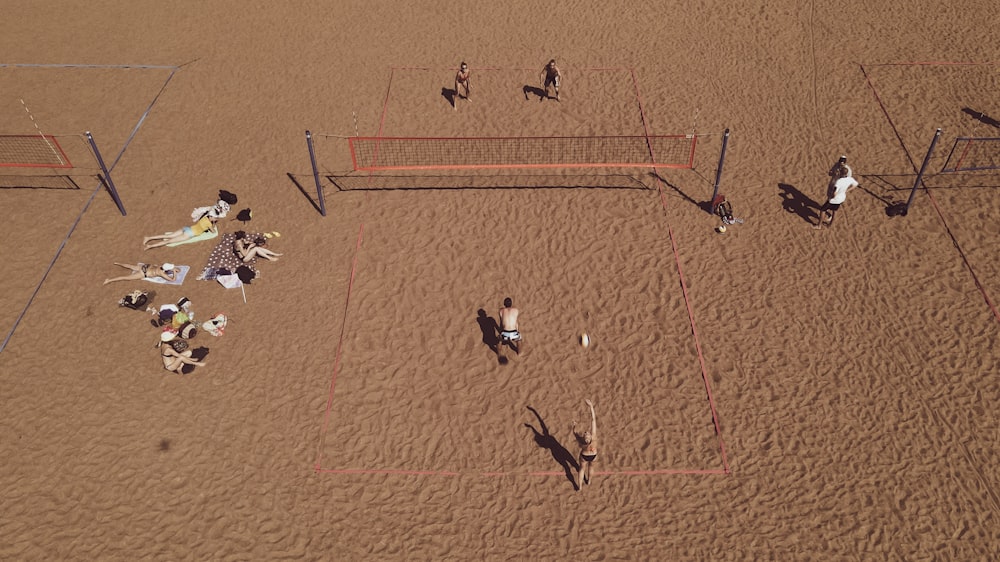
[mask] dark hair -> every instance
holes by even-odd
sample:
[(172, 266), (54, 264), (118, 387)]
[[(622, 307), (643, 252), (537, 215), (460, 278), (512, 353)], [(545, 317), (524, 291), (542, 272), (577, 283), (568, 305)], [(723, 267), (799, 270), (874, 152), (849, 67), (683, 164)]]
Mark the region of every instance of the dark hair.
[(235, 205), (238, 201), (237, 195), (225, 190), (219, 190), (219, 199), (231, 205)]
[(503, 300), (504, 307), (511, 307), (512, 305), (512, 299), (509, 297), (508, 297)]
[(261, 246), (266, 245), (267, 241), (265, 237), (258, 237), (254, 240), (254, 244)]
[(247, 233), (241, 230), (234, 233), (235, 240), (240, 240), (245, 238)]

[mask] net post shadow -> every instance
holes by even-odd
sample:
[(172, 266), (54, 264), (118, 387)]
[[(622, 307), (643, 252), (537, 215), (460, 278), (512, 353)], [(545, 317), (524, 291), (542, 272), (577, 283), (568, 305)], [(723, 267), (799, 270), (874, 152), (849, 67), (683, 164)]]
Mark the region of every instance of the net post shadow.
[(649, 175), (674, 191), (679, 195), (687, 202), (708, 212), (711, 213), (711, 201), (699, 202), (688, 195), (678, 187), (659, 174), (656, 170), (649, 172)]
[(310, 194), (306, 190), (299, 181), (295, 175), (290, 172), (286, 172), (287, 176), (293, 184), (302, 194), (306, 198), (316, 211), (322, 213), (320, 207)]
[(967, 107), (963, 107), (961, 111), (983, 124), (1000, 129), (1000, 121), (997, 120), (981, 111), (977, 111)]

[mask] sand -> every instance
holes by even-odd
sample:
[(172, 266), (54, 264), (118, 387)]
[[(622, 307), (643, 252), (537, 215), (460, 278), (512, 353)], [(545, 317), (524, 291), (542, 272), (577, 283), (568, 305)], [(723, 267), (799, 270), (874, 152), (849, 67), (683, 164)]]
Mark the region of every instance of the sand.
[[(992, 38), (1000, 10), (995, 2), (684, 3), (580, 2), (464, 5), (434, 1), (417, 3), (53, 2), (6, 5), (0, 27), (0, 133), (56, 135), (75, 168), (0, 168), (1, 258), (0, 447), (0, 558), (11, 560), (255, 559), (414, 560), (988, 560), (1000, 557), (998, 337), (1000, 174), (941, 174), (958, 136), (997, 137), (999, 52)], [(698, 133), (694, 169), (553, 169), (352, 173), (344, 136), (507, 136), (666, 135)], [(102, 285), (120, 262), (174, 262), (201, 272), (214, 241), (142, 252), (141, 237), (185, 226), (194, 207), (212, 204), (220, 188), (240, 196), (221, 229), (279, 232), (269, 245), (283, 255), (241, 292), (189, 276), (181, 287), (134, 282)], [(154, 305), (189, 297), (200, 320), (223, 311), (232, 319), (223, 337), (196, 336), (208, 364), (183, 377), (162, 370), (149, 315), (117, 307), (118, 298), (136, 288), (156, 291)], [(830, 229), (813, 230), (831, 164), (846, 153), (859, 181)], [(589, 421), (585, 398), (596, 402), (599, 452), (592, 484), (576, 491), (571, 423)], [(526, 352), (497, 360), (487, 328), (506, 295), (521, 309)], [(744, 222), (717, 234), (718, 219), (707, 213), (726, 128), (731, 131), (720, 187)], [(82, 132), (92, 131), (123, 201), (126, 217), (100, 185)], [(561, 102), (537, 98), (538, 71), (554, 56), (565, 74)], [(924, 183), (905, 218), (886, 212), (906, 199), (938, 127), (943, 131)], [(445, 94), (462, 59), (472, 67), (473, 99), (454, 108)], [(320, 215), (304, 131), (315, 132), (327, 216)], [(254, 210), (249, 224), (233, 219), (245, 207)]]

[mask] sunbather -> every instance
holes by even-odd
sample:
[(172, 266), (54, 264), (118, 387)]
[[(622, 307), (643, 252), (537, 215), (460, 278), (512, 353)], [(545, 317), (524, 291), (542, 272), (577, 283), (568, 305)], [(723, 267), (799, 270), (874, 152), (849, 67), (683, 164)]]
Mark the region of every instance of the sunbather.
[(233, 244), (234, 253), (245, 263), (249, 263), (255, 257), (259, 256), (271, 261), (277, 261), (277, 257), (283, 254), (276, 253), (265, 247), (267, 241), (265, 237), (261, 236), (251, 241), (247, 237), (246, 232), (242, 231), (235, 232), (235, 238)]
[(174, 333), (170, 331), (164, 331), (161, 335), (161, 341), (158, 345), (161, 351), (161, 355), (165, 370), (181, 374), (184, 365), (205, 366), (205, 363), (193, 359), (191, 350), (186, 348), (188, 343), (182, 341), (184, 349), (183, 351), (177, 351), (171, 343), (177, 338)]
[(174, 264), (168, 263), (161, 265), (139, 263), (134, 265), (115, 262), (116, 265), (129, 269), (133, 272), (128, 275), (114, 278), (109, 278), (104, 281), (104, 284), (118, 281), (135, 280), (139, 280), (147, 278), (154, 278), (158, 277), (173, 282), (176, 277), (176, 270)]
[(170, 232), (160, 235), (156, 235), (145, 237), (143, 243), (145, 251), (146, 250), (188, 240), (209, 231), (216, 231), (219, 218), (209, 214), (204, 216), (191, 226), (184, 227), (180, 230)]

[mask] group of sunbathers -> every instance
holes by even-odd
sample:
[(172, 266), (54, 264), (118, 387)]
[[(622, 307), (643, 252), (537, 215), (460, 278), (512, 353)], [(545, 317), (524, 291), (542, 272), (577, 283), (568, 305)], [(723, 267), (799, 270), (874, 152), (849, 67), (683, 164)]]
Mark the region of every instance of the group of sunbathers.
[[(156, 318), (153, 323), (162, 329), (156, 346), (160, 351), (164, 369), (181, 374), (187, 366), (205, 366), (204, 362), (196, 358), (188, 342), (199, 331), (188, 301), (185, 297), (177, 305), (167, 304), (157, 309), (150, 306), (146, 310)], [(191, 217), (194, 223), (177, 230), (143, 238), (143, 249), (147, 250), (190, 240), (208, 232), (218, 233), (218, 222), (227, 216), (233, 204), (237, 202), (236, 194), (221, 190), (218, 201), (213, 205), (194, 209)], [(121, 281), (144, 280), (157, 280), (172, 282), (178, 279), (179, 268), (171, 263), (155, 264), (140, 262), (135, 265), (115, 262), (117, 266), (130, 270), (130, 274), (106, 279), (103, 284)], [(264, 237), (249, 238), (244, 231), (236, 232), (233, 253), (244, 263), (248, 263), (259, 257), (274, 261), (281, 255), (266, 247), (267, 241)], [(222, 331), (215, 323), (209, 331), (214, 335), (221, 335)]]

